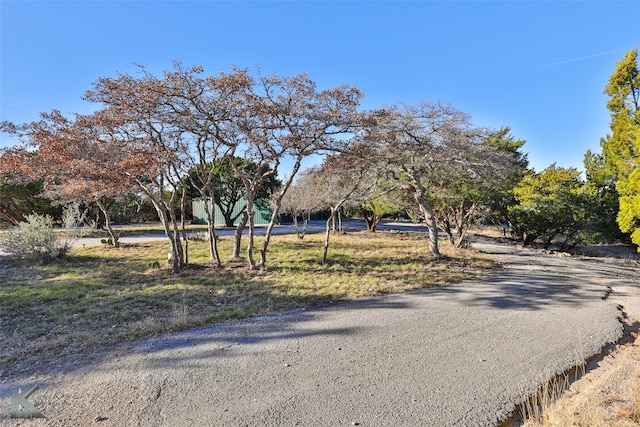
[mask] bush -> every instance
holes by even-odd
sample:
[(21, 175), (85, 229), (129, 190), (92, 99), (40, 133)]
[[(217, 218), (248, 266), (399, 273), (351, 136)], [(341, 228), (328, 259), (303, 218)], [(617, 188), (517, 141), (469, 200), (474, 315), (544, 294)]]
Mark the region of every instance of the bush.
[(26, 222), (22, 222), (16, 227), (0, 236), (0, 246), (4, 251), (17, 257), (44, 260), (49, 260), (61, 257), (65, 255), (71, 247), (71, 241), (67, 239), (63, 242), (55, 232), (52, 227), (52, 217), (48, 215), (31, 214), (26, 216)]
[(62, 245), (68, 248), (72, 247), (74, 242), (83, 237), (86, 233), (86, 229), (81, 226), (85, 220), (88, 210), (82, 212), (80, 209), (80, 204), (77, 202), (72, 202), (62, 208), (62, 225), (65, 229), (64, 238)]

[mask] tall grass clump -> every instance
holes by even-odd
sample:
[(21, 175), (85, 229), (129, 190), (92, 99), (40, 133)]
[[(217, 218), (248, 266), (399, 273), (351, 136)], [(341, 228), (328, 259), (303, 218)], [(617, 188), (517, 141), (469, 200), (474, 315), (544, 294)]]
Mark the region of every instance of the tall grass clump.
[(539, 388), (531, 397), (525, 398), (523, 403), (519, 407), (520, 416), (522, 420), (527, 420), (532, 424), (536, 426), (547, 426), (547, 412), (551, 405), (558, 400), (569, 387), (571, 383), (569, 375), (565, 374), (552, 379)]

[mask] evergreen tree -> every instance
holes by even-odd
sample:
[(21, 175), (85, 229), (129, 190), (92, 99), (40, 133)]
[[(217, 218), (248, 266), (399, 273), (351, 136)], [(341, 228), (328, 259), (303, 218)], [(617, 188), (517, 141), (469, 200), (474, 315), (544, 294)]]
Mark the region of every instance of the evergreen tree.
[(585, 230), (581, 233), (584, 242), (596, 243), (605, 240), (627, 240), (629, 236), (621, 232), (616, 220), (619, 208), (619, 197), (616, 185), (616, 175), (612, 173), (611, 169), (605, 166), (604, 156), (598, 153), (594, 153), (588, 150), (584, 157), (585, 177), (585, 196), (588, 200), (588, 219)]
[(509, 213), (522, 231), (524, 244), (529, 244), (540, 238), (545, 247), (549, 247), (554, 237), (561, 235), (568, 239), (576, 234), (584, 224), (586, 214), (583, 184), (580, 178), (580, 172), (574, 168), (563, 168), (552, 164), (540, 173), (530, 172), (514, 187), (513, 191), (517, 204), (509, 206)]
[(601, 140), (605, 168), (617, 177), (616, 185), (619, 196), (619, 208), (617, 218), (618, 225), (623, 232), (631, 233), (631, 239), (636, 245), (640, 245), (640, 71), (637, 60), (638, 48), (628, 51), (621, 61), (616, 64), (616, 70), (611, 76), (604, 92), (610, 97), (607, 106), (611, 115), (611, 121), (610, 125), (611, 133)]

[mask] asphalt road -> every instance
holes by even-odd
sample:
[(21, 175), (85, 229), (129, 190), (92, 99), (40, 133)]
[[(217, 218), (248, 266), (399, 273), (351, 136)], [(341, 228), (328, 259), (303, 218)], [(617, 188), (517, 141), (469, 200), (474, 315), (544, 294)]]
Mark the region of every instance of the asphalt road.
[(296, 426), (498, 426), (526, 396), (553, 375), (580, 363), (622, 335), (623, 304), (638, 304), (638, 269), (567, 257), (559, 257), (480, 240), (475, 246), (502, 261), (504, 269), (485, 278), (428, 290), (397, 294), (321, 309), (302, 310), (169, 335), (146, 341), (122, 354), (77, 371), (35, 378), (25, 378), (20, 387), (37, 384), (41, 387), (29, 398), (48, 419), (18, 421), (8, 418), (9, 395), (0, 392), (0, 423), (9, 425), (46, 426)]

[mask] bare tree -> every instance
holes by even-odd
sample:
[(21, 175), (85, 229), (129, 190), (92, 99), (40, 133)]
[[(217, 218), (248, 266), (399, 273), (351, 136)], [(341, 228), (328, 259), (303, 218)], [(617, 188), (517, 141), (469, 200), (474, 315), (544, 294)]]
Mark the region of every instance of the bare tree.
[(363, 94), (356, 88), (345, 85), (317, 92), (316, 84), (305, 75), (282, 79), (276, 76), (261, 78), (261, 87), (265, 103), (263, 104), (271, 119), (269, 140), (293, 163), (278, 193), (274, 196), (272, 217), (267, 229), (261, 253), (261, 267), (265, 268), (267, 260), (267, 251), (272, 232), (280, 212), (282, 200), (296, 176), (304, 159), (314, 154), (338, 152), (348, 147), (354, 134), (362, 130), (364, 118), (357, 110)]
[[(315, 169), (308, 169), (301, 172), (295, 183), (291, 185), (289, 189), (281, 200), (281, 213), (290, 214), (292, 218), (298, 239), (303, 239), (306, 234), (307, 226), (310, 215), (320, 209), (317, 205), (313, 192), (308, 189), (312, 173)], [(302, 229), (299, 225), (298, 218), (302, 218), (303, 222)]]
[(325, 224), (325, 237), (322, 264), (326, 264), (330, 242), (331, 224), (335, 222), (339, 213), (348, 200), (360, 200), (369, 194), (375, 182), (368, 179), (368, 171), (375, 165), (372, 161), (374, 152), (367, 144), (355, 143), (346, 151), (337, 156), (328, 157), (323, 165), (312, 169), (307, 173), (308, 177), (305, 184), (305, 188), (312, 200), (314, 205), (320, 210), (326, 210), (330, 212)]
[(191, 186), (196, 188), (204, 202), (205, 213), (207, 217), (210, 258), (220, 267), (221, 261), (218, 251), (215, 230), (215, 215), (213, 204), (215, 197), (215, 170), (213, 165), (226, 158), (233, 160), (234, 153), (239, 144), (241, 131), (237, 126), (238, 118), (245, 114), (247, 98), (251, 91), (254, 82), (246, 70), (232, 69), (230, 73), (221, 73), (217, 76), (201, 77), (202, 67), (185, 68), (179, 63), (174, 63), (174, 71), (165, 73), (162, 84), (158, 84), (158, 91), (162, 91), (165, 101), (166, 120), (182, 131), (184, 143), (183, 154), (184, 167), (189, 171), (188, 176)]

